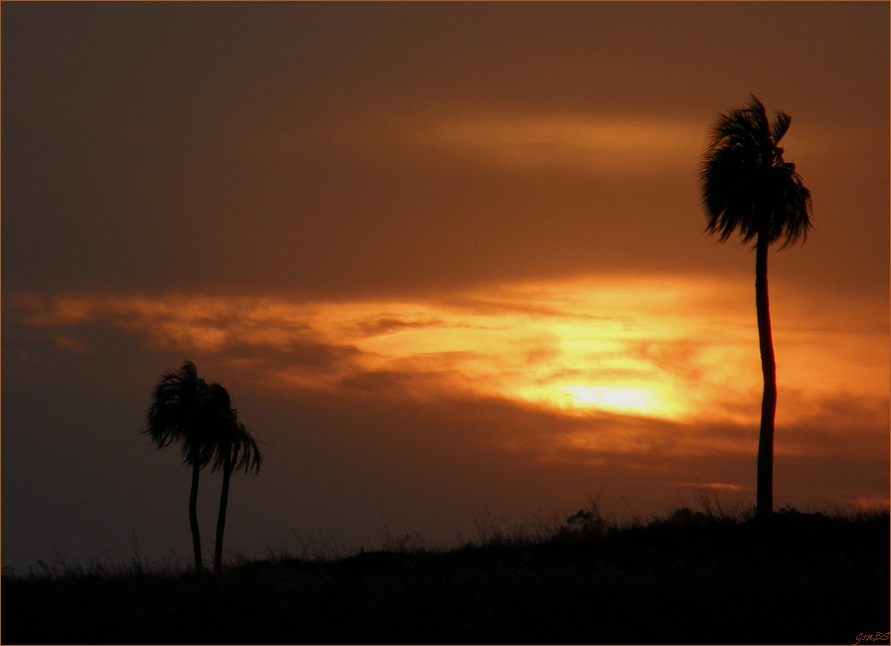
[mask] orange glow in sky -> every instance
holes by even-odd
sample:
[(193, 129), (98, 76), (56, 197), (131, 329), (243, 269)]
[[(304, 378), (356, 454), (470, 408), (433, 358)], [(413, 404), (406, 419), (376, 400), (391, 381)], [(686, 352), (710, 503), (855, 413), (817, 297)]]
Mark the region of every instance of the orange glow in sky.
[[(596, 411), (682, 422), (725, 420), (745, 424), (758, 423), (761, 380), (756, 330), (748, 281), (732, 283), (689, 277), (592, 277), (565, 281), (515, 283), (415, 300), (367, 300), (303, 303), (279, 299), (172, 295), (167, 297), (64, 297), (45, 304), (38, 299), (22, 299), (32, 325), (60, 329), (56, 342), (61, 349), (84, 346), (67, 327), (104, 318), (138, 334), (148, 346), (211, 355), (251, 373), (266, 387), (281, 391), (293, 387), (336, 391), (348, 380), (361, 375), (398, 374), (406, 378), (406, 392), (392, 395), (426, 398), (444, 396), (495, 397), (582, 417)], [(832, 311), (820, 316), (786, 293), (774, 316), (781, 398), (778, 420), (786, 424), (810, 415), (821, 398), (840, 393), (886, 401), (890, 384), (887, 372), (888, 339), (877, 322), (860, 331), (834, 329)]]

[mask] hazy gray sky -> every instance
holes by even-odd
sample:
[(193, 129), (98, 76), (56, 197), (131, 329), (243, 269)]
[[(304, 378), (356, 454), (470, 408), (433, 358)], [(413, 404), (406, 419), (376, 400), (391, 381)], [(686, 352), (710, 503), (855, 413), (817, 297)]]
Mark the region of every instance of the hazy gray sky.
[[(696, 494), (690, 483), (712, 483), (745, 502), (752, 496), (759, 379), (750, 250), (705, 237), (697, 180), (706, 135), (717, 113), (746, 104), (751, 94), (794, 117), (784, 148), (813, 194), (815, 227), (805, 246), (772, 253), (770, 271), (781, 384), (776, 499), (811, 504), (888, 499), (889, 11), (885, 3), (218, 3), (2, 3), (3, 562), (20, 569), (37, 557), (129, 559), (133, 539), (151, 558), (188, 553), (188, 475), (175, 448), (157, 454), (140, 433), (152, 386), (163, 372), (193, 358), (202, 376), (227, 386), (248, 429), (267, 443), (267, 464), (257, 478), (234, 480), (227, 547), (253, 554), (306, 535), (369, 544), (389, 533), (421, 532), (436, 542), (474, 534), (474, 518), (487, 510), (511, 520), (573, 511), (599, 490), (650, 514)], [(208, 476), (201, 488), (204, 536), (210, 538), (218, 480)]]

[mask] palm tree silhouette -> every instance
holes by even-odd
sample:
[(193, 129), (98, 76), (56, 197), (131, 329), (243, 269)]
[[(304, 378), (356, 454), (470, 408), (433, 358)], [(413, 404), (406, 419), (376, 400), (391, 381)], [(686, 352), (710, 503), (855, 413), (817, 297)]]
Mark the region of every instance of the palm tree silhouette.
[(255, 474), (259, 472), (262, 462), (262, 457), (256, 442), (237, 417), (237, 411), (231, 407), (231, 402), (227, 390), (215, 382), (209, 387), (208, 401), (213, 402), (211, 409), (219, 418), (216, 425), (217, 432), (214, 439), (214, 463), (211, 470), (222, 469), (222, 483), (215, 544), (214, 569), (217, 573), (221, 570), (223, 537), (224, 533), (231, 472), (242, 469), (248, 474), (252, 469)]
[(757, 319), (764, 388), (763, 392), (757, 464), (756, 510), (758, 514), (770, 514), (773, 509), (773, 460), (774, 426), (777, 396), (775, 359), (770, 322), (767, 273), (768, 246), (784, 237), (781, 249), (806, 238), (810, 227), (811, 197), (792, 163), (783, 161), (784, 150), (778, 145), (792, 121), (788, 114), (778, 111), (774, 122), (769, 121), (763, 104), (753, 95), (750, 105), (718, 116), (713, 128), (700, 175), (703, 202), (708, 222), (706, 230), (709, 234), (718, 233), (723, 243), (738, 229), (744, 244), (754, 240), (756, 253), (755, 282)]
[(198, 376), (196, 366), (189, 360), (177, 372), (165, 372), (153, 392), (153, 402), (147, 412), (147, 427), (145, 431), (160, 450), (175, 441), (181, 441), (184, 461), (192, 467), (192, 479), (189, 504), (189, 516), (196, 570), (202, 571), (200, 535), (197, 517), (197, 499), (200, 470), (213, 460), (212, 472), (222, 468), (223, 480), (215, 546), (214, 567), (217, 572), (221, 569), (222, 545), (231, 472), (239, 469), (259, 471), (262, 459), (256, 442), (237, 418), (237, 411), (231, 407), (231, 399), (226, 389), (217, 383), (208, 384)]
[(207, 414), (202, 402), (207, 390), (207, 384), (197, 376), (197, 369), (192, 362), (186, 361), (178, 371), (164, 373), (153, 391), (153, 401), (146, 414), (147, 426), (145, 431), (160, 450), (175, 441), (181, 441), (184, 461), (192, 467), (192, 477), (189, 504), (189, 515), (196, 571), (201, 571), (202, 565), (200, 537), (197, 516), (197, 499), (200, 469), (208, 463), (212, 455), (208, 451)]

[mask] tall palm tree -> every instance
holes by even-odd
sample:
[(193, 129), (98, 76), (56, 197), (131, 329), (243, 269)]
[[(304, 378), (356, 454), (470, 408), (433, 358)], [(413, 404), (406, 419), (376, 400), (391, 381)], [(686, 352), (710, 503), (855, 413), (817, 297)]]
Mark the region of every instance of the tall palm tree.
[(222, 470), (222, 484), (215, 543), (214, 570), (219, 573), (222, 563), (222, 549), (231, 473), (243, 469), (247, 474), (252, 470), (258, 474), (262, 463), (262, 457), (256, 442), (237, 417), (237, 411), (231, 407), (230, 398), (226, 389), (215, 383), (209, 387), (209, 397), (214, 403), (212, 409), (219, 417), (215, 424), (214, 453), (214, 461), (211, 471)]
[(703, 202), (708, 223), (706, 230), (709, 234), (718, 233), (722, 243), (738, 230), (744, 244), (754, 240), (756, 253), (755, 282), (757, 320), (764, 387), (763, 392), (757, 464), (756, 510), (758, 514), (770, 514), (773, 509), (773, 453), (775, 416), (777, 396), (775, 359), (770, 322), (767, 272), (768, 246), (783, 238), (781, 249), (800, 240), (804, 242), (810, 227), (811, 195), (796, 172), (794, 164), (785, 162), (779, 142), (788, 130), (792, 118), (779, 110), (773, 122), (769, 121), (763, 104), (752, 95), (749, 106), (719, 115), (714, 125), (700, 175)]
[(145, 431), (160, 450), (175, 441), (182, 442), (183, 461), (192, 467), (192, 477), (189, 504), (189, 515), (196, 571), (201, 571), (202, 565), (200, 536), (197, 515), (197, 498), (200, 471), (212, 458), (212, 449), (208, 407), (206, 401), (208, 387), (205, 381), (198, 377), (195, 364), (186, 360), (179, 370), (165, 372), (153, 391), (153, 401), (146, 414), (147, 426)]

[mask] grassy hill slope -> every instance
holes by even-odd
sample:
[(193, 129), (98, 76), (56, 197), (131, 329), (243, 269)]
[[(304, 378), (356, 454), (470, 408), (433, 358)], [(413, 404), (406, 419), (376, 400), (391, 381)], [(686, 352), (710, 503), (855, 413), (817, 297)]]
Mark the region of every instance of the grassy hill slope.
[(339, 560), (278, 559), (252, 562), (227, 569), (221, 574), (125, 572), (111, 573), (84, 572), (50, 576), (4, 577), (2, 584), (2, 643), (709, 643), (855, 643), (857, 636), (889, 630), (889, 514), (849, 517), (783, 511), (768, 518), (726, 518), (680, 510), (671, 517), (646, 524), (618, 528), (591, 514), (541, 540), (499, 538), (449, 551), (370, 551)]

